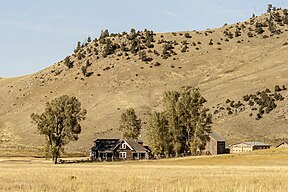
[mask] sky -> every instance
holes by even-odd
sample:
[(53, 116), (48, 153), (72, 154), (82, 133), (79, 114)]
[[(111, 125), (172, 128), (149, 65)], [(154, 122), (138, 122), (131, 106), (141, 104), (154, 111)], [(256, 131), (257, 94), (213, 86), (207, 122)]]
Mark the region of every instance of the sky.
[(270, 3), (277, 7), (288, 8), (288, 0), (276, 0), (272, 1), (262, 0), (195, 0), (99, 0), (9, 0), (0, 0), (0, 77), (11, 77), (20, 76), (33, 73), (45, 68), (61, 60), (72, 53), (78, 40), (84, 42), (88, 36), (94, 38), (99, 36), (101, 30), (107, 29), (111, 32), (116, 33), (125, 31), (129, 32), (132, 27), (138, 30), (143, 30), (146, 28), (155, 32), (166, 32), (196, 30), (204, 30), (210, 28), (222, 27), (224, 23), (231, 24), (249, 19), (253, 13), (260, 15), (268, 10), (266, 5)]

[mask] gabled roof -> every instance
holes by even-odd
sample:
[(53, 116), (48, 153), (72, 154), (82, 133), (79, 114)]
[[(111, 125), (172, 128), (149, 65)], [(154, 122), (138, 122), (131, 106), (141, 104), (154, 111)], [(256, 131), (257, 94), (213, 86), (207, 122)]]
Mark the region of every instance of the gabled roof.
[(145, 152), (148, 150), (142, 146), (144, 145), (139, 144), (139, 140), (129, 139), (128, 140), (124, 140), (136, 151), (134, 152)]
[(243, 144), (245, 145), (256, 146), (272, 146), (270, 144), (266, 144), (262, 142), (241, 142), (243, 143), (239, 143), (230, 145), (231, 146), (235, 146)]
[(147, 149), (142, 145), (143, 143), (142, 141), (134, 139), (128, 139), (124, 140), (116, 139), (98, 139), (94, 141), (95, 145), (95, 146), (92, 147), (92, 150), (111, 152), (115, 150), (118, 146), (124, 142), (127, 144), (130, 149), (131, 150), (137, 152), (147, 152), (151, 150)]
[(284, 141), (280, 143), (275, 147), (277, 148), (283, 144), (288, 144), (288, 141)]
[(224, 141), (225, 143), (225, 139), (219, 135), (214, 132), (210, 132), (209, 135), (210, 137), (217, 141)]

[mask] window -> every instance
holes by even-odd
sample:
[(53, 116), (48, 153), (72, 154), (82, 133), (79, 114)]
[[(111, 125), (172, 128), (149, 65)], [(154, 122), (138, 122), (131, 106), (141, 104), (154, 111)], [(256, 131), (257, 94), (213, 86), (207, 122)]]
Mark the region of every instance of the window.
[(121, 149), (126, 149), (126, 144), (124, 143), (121, 144)]
[(119, 158), (126, 158), (126, 152), (120, 152), (119, 154)]

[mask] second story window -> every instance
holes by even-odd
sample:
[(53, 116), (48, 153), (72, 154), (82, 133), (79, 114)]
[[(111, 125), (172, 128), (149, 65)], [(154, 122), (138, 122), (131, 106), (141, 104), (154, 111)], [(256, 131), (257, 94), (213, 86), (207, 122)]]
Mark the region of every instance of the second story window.
[(126, 144), (124, 143), (121, 144), (121, 149), (126, 149)]

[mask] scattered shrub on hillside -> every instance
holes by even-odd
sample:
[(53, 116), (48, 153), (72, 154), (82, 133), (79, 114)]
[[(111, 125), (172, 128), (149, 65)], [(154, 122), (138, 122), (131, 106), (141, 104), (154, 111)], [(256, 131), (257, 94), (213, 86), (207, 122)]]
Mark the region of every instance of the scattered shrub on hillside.
[(247, 102), (248, 101), (250, 100), (250, 95), (244, 95), (243, 98), (243, 100)]
[(120, 47), (118, 44), (113, 44), (111, 40), (109, 39), (108, 38), (104, 47), (102, 56), (105, 58), (106, 57), (109, 55), (113, 54), (114, 53), (116, 49)]
[(67, 56), (64, 60), (64, 65), (68, 67), (69, 69), (72, 68), (73, 68), (73, 61), (72, 63), (69, 56)]
[(249, 31), (247, 34), (247, 36), (251, 38), (252, 37), (254, 36), (252, 32)]
[(131, 48), (130, 49), (131, 53), (136, 54), (139, 50), (140, 52), (140, 41), (136, 38), (134, 38), (131, 42)]
[(282, 90), (287, 90), (287, 89), (284, 84), (282, 87)]
[(261, 34), (264, 33), (264, 29), (262, 28), (262, 24), (260, 23), (256, 23), (256, 26), (255, 31), (257, 34)]
[(210, 38), (209, 45), (213, 45), (213, 40), (211, 39)]
[(192, 36), (188, 33), (186, 33), (184, 34), (185, 38), (192, 38)]
[(182, 53), (187, 52), (187, 50), (190, 48), (186, 45), (185, 44), (181, 50)]
[(77, 53), (81, 48), (81, 42), (78, 41), (75, 49), (74, 48), (74, 53)]
[(153, 65), (155, 66), (159, 66), (162, 65), (158, 62), (157, 62)]
[(276, 85), (274, 89), (275, 89), (275, 92), (279, 92), (282, 91), (282, 90), (279, 85)]
[(239, 29), (236, 29), (235, 33), (235, 37), (237, 37), (241, 36), (241, 33)]
[(147, 56), (146, 51), (142, 50), (143, 51), (140, 51), (138, 55), (139, 55), (139, 59), (140, 59), (144, 62), (149, 62), (153, 60), (153, 59)]
[(102, 29), (100, 35), (99, 40), (106, 39), (104, 38), (109, 37), (109, 32), (107, 29), (103, 31)]
[(89, 60), (88, 59), (85, 65), (81, 67), (82, 74), (86, 77), (90, 77), (93, 73), (94, 72), (89, 72), (87, 71), (88, 67), (92, 65), (92, 62), (91, 64)]
[(228, 99), (224, 102), (226, 103), (230, 103), (231, 101), (232, 100)]
[(172, 32), (172, 35), (176, 36), (178, 34), (176, 32)]

